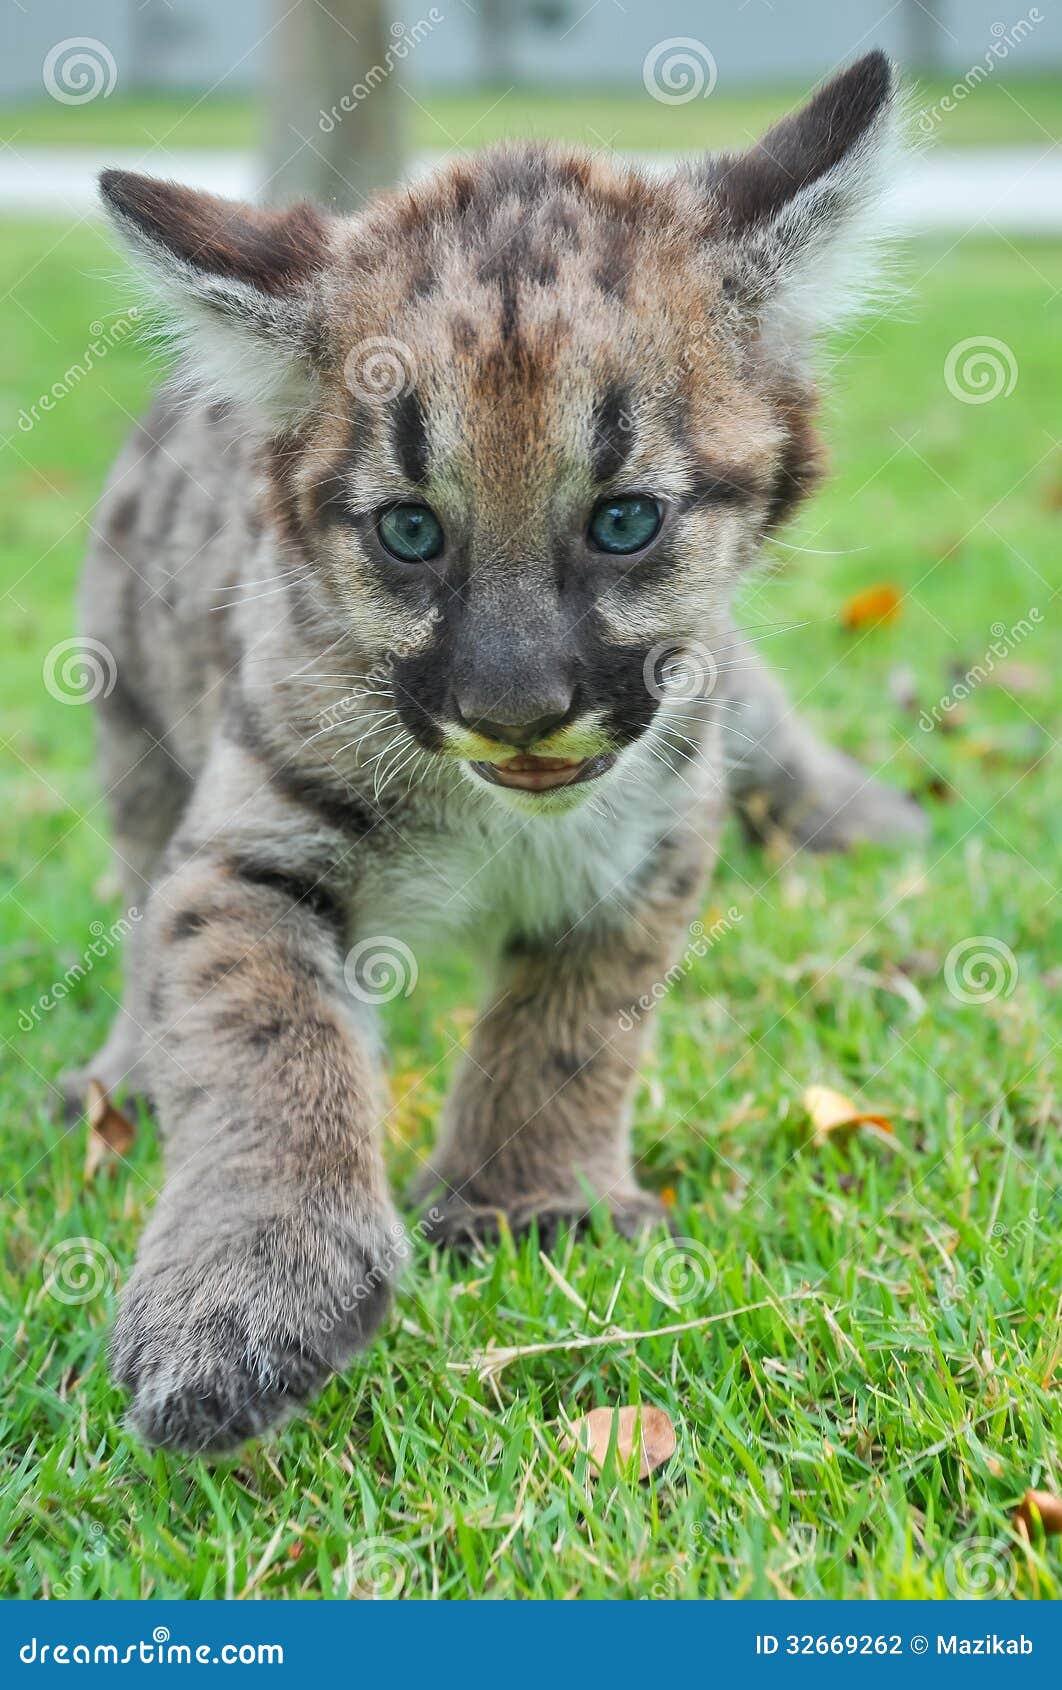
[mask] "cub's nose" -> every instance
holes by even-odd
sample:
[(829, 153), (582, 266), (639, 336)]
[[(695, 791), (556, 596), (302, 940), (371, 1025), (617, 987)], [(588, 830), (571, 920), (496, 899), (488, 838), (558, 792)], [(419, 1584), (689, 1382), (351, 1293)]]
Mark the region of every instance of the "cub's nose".
[(516, 704), (510, 709), (501, 710), (497, 705), (492, 716), (469, 714), (458, 703), (458, 714), (463, 725), (487, 738), (524, 749), (543, 739), (566, 722), (571, 712), (571, 697), (564, 701), (560, 699), (551, 700), (552, 708), (529, 716)]

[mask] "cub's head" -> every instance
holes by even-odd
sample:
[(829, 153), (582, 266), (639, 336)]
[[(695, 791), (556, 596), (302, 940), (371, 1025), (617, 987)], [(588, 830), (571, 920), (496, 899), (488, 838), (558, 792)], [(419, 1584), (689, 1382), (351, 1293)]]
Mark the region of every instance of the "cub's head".
[(837, 77), (747, 153), (712, 157), (657, 181), (615, 160), (562, 149), (507, 147), (472, 157), (342, 218), (305, 206), (269, 213), (118, 171), (103, 176), (103, 195), (118, 224), (178, 313), (190, 372), (204, 391), (244, 403), (263, 435), (281, 541), (311, 563), (308, 589), (325, 624), (346, 630), (369, 664), (383, 664), (402, 728), (423, 749), (464, 759), (481, 778), (511, 790), (574, 800), (643, 734), (663, 706), (680, 653), (711, 651), (733, 582), (764, 538), (809, 490), (818, 470), (809, 356), (816, 329), (833, 325), (850, 300), (853, 263), (876, 233), (896, 122), (890, 64), (874, 52)]

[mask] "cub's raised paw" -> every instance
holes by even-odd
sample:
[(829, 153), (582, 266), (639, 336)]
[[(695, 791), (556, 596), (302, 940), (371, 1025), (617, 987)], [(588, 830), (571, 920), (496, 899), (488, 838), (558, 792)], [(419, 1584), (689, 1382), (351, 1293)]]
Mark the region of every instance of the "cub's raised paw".
[(110, 1347), (113, 1375), (132, 1393), (128, 1421), (146, 1443), (191, 1453), (222, 1453), (283, 1422), (320, 1390), (328, 1378), (368, 1341), (383, 1316), (389, 1299), (389, 1264), (360, 1253), (351, 1237), (334, 1229), (327, 1238), (286, 1239), (287, 1251), (277, 1250), (275, 1230), (267, 1228), (213, 1258), (158, 1269), (138, 1268), (126, 1289)]

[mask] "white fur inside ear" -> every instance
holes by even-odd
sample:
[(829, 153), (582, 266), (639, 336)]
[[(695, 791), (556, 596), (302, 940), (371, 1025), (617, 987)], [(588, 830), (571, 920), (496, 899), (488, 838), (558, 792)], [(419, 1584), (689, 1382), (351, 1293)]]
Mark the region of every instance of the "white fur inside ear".
[(239, 279), (201, 272), (120, 216), (114, 219), (137, 261), (138, 270), (149, 288), (153, 327), (159, 339), (175, 347), (177, 355), (176, 385), (199, 397), (234, 401), (261, 415), (264, 425), (276, 429), (291, 423), (311, 408), (318, 387), (306, 346), (310, 301), (305, 295), (272, 296)]
[(885, 302), (890, 292), (887, 264), (891, 248), (904, 229), (900, 185), (911, 154), (906, 142), (902, 110), (895, 99), (832, 168), (794, 195), (764, 229), (742, 240), (738, 261), (759, 301), (761, 334), (767, 349), (783, 356), (798, 357), (818, 333), (840, 327)]

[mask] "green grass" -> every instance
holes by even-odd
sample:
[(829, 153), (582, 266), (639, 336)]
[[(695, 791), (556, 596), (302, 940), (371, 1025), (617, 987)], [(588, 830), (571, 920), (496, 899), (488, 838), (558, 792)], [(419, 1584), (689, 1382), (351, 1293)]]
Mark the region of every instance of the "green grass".
[[(631, 89), (564, 90), (551, 94), (519, 87), (409, 94), (401, 103), (412, 148), (476, 147), (513, 136), (533, 136), (640, 150), (667, 149), (681, 151), (745, 144), (793, 107), (807, 92), (806, 86), (784, 85), (766, 91), (716, 88), (710, 97), (671, 107), (649, 98), (638, 78)], [(250, 99), (189, 94), (100, 98), (83, 106), (68, 106), (46, 98), (0, 110), (0, 138), (17, 149), (37, 144), (145, 146), (161, 143), (167, 148), (253, 146), (258, 138), (258, 114)], [(1046, 145), (1062, 136), (1062, 85), (1053, 77), (997, 78), (983, 82), (941, 117), (933, 132), (937, 145)], [(915, 112), (930, 111), (953, 86), (945, 79), (912, 80), (912, 99)]]
[[(67, 1000), (19, 1030), (25, 1013), (117, 914), (102, 813), (90, 764), (90, 711), (56, 702), (41, 683), (43, 655), (72, 629), (72, 594), (92, 499), (151, 378), (139, 350), (120, 345), (28, 434), (13, 419), (68, 366), (116, 303), (103, 236), (34, 224), (9, 227), (3, 248), (3, 509), (2, 836), (3, 1069), (0, 1448), (0, 1589), (24, 1595), (321, 1597), (403, 1574), (407, 1596), (943, 1596), (970, 1588), (983, 1558), (992, 1581), (1020, 1596), (1062, 1596), (1058, 1541), (1013, 1553), (1007, 1516), (1026, 1487), (1062, 1488), (1059, 1094), (1050, 1055), (1058, 1034), (1058, 767), (1047, 725), (1058, 719), (1059, 448), (1054, 439), (1062, 355), (1049, 304), (1062, 279), (1060, 244), (919, 246), (912, 261), (916, 303), (907, 315), (849, 338), (827, 406), (837, 476), (788, 536), (777, 573), (746, 597), (750, 623), (807, 623), (768, 646), (806, 712), (893, 781), (925, 794), (934, 833), (924, 853), (778, 861), (728, 833), (706, 911), (740, 910), (742, 920), (676, 984), (636, 1106), (636, 1144), (646, 1182), (674, 1193), (674, 1216), (700, 1277), (668, 1308), (645, 1281), (645, 1253), (602, 1231), (563, 1253), (552, 1275), (529, 1242), (465, 1263), (420, 1250), (383, 1335), (298, 1424), (222, 1467), (145, 1452), (128, 1437), (104, 1361), (114, 1287), (73, 1306), (47, 1288), (50, 1251), (75, 1238), (125, 1275), (161, 1173), (148, 1121), (127, 1161), (85, 1186), (81, 1135), (64, 1136), (50, 1114), (55, 1074), (99, 1045), (119, 991), (119, 958), (108, 953)], [(452, 1049), (474, 1012), (469, 971), (429, 969), (391, 1024), (396, 1107), (389, 1119), (390, 1160), (401, 1184), (438, 1111)], [(594, 1485), (557, 1441), (561, 1416), (638, 1400), (666, 1407), (678, 1429), (678, 1453), (645, 1484), (611, 1471)], [(1043, 620), (1013, 656), (1033, 669), (1031, 692), (979, 687), (957, 732), (925, 734), (896, 694), (901, 666), (928, 707), (988, 648), (993, 623), (1012, 624), (1036, 607)], [(830, 1083), (889, 1110), (896, 1130), (891, 1150), (866, 1133), (822, 1149), (810, 1144), (799, 1098), (808, 1082)], [(989, 334), (1012, 348), (1019, 376), (1011, 396), (968, 406), (948, 395), (941, 370), (954, 342)], [(974, 934), (1000, 941), (1014, 955), (1013, 991), (982, 1004), (958, 1002), (943, 978), (950, 948)], [(515, 1359), (492, 1385), (464, 1367), (487, 1345), (519, 1346), (607, 1332), (610, 1322), (638, 1339)], [(883, 581), (904, 590), (894, 625), (846, 636), (837, 615), (850, 592)], [(715, 1322), (675, 1336), (654, 1329), (710, 1316)]]

